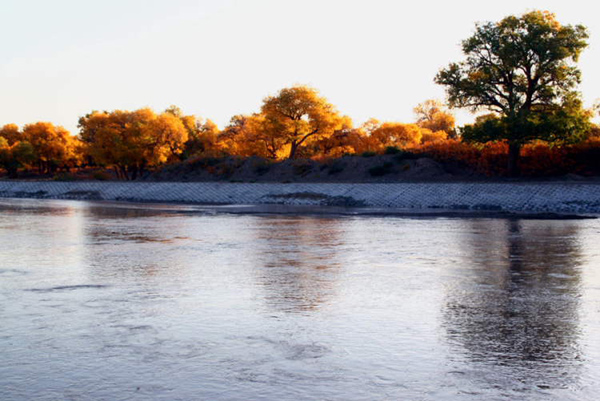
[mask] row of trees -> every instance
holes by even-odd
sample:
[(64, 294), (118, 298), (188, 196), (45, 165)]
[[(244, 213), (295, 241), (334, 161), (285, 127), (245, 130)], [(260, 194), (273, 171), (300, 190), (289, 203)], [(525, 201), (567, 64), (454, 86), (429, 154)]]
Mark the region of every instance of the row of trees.
[(143, 172), (156, 167), (194, 157), (217, 157), (229, 155), (243, 157), (257, 156), (274, 160), (287, 158), (332, 157), (365, 152), (383, 152), (387, 147), (410, 148), (429, 142), (444, 140), (455, 135), (455, 119), (439, 101), (429, 100), (415, 107), (416, 123), (380, 122), (373, 118), (356, 129), (349, 117), (343, 115), (314, 89), (305, 85), (282, 89), (277, 95), (265, 98), (260, 112), (249, 115), (236, 115), (222, 131), (212, 121), (185, 114), (175, 105), (158, 114), (148, 108), (131, 111), (94, 111), (79, 119), (79, 136), (72, 136), (64, 128), (43, 122), (27, 125), (21, 130), (14, 124), (5, 125), (0, 131), (0, 164), (14, 177), (19, 167), (33, 167), (43, 174), (80, 166), (100, 166), (113, 168), (121, 179), (135, 179)]
[(372, 119), (357, 127), (314, 89), (306, 86), (285, 88), (275, 95), (265, 98), (259, 112), (249, 115), (236, 115), (222, 131), (212, 121), (185, 114), (174, 106), (158, 114), (148, 108), (132, 111), (93, 112), (79, 119), (79, 136), (72, 136), (63, 128), (47, 123), (29, 124), (20, 131), (16, 125), (5, 125), (0, 131), (0, 164), (13, 176), (21, 166), (36, 167), (41, 174), (83, 165), (95, 165), (114, 168), (121, 179), (134, 179), (148, 169), (197, 156), (258, 156), (271, 159), (330, 157), (367, 152), (382, 152), (388, 147), (415, 149), (429, 144), (460, 140), (469, 143), (505, 142), (508, 146), (508, 170), (511, 175), (518, 174), (521, 149), (528, 143), (539, 140), (559, 146), (584, 140), (595, 129), (591, 122), (593, 112), (584, 109), (577, 88), (581, 75), (575, 64), (581, 52), (587, 45), (588, 31), (582, 26), (562, 26), (551, 13), (535, 11), (519, 16), (510, 16), (497, 23), (478, 24), (473, 36), (463, 41), (464, 60), (441, 70), (434, 80), (446, 88), (450, 107), (489, 112), (474, 123), (456, 130), (454, 117), (440, 101), (428, 100), (414, 109), (417, 118), (414, 123), (382, 122)]
[(21, 131), (15, 124), (7, 124), (0, 128), (0, 165), (7, 171), (10, 176), (16, 176), (18, 169), (22, 167), (34, 167), (41, 173), (51, 173), (59, 169), (73, 167), (81, 164), (83, 152), (83, 147), (81, 142), (78, 138), (73, 136), (64, 128), (47, 122), (37, 122), (39, 123), (25, 125)]

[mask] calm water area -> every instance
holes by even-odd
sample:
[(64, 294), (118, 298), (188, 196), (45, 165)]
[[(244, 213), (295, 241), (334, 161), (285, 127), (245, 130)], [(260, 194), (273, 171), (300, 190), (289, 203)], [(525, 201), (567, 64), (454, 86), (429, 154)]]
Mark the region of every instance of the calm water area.
[(600, 395), (600, 220), (537, 220), (517, 219), (274, 214), (242, 215), (189, 206), (116, 204), (98, 202), (1, 199), (0, 204), (0, 400), (568, 400), (597, 400)]

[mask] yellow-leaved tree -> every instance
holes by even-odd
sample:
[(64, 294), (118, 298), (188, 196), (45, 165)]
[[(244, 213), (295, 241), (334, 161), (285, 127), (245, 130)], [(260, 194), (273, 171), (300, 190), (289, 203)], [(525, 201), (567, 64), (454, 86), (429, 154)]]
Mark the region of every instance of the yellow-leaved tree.
[(406, 124), (395, 122), (385, 122), (377, 127), (370, 133), (370, 137), (378, 144), (378, 152), (388, 147), (395, 147), (402, 149), (413, 147), (421, 143), (422, 135), (422, 130), (417, 124)]
[(114, 167), (119, 177), (126, 180), (135, 179), (148, 168), (160, 165), (171, 159), (176, 157), (183, 151), (185, 143), (188, 139), (188, 132), (181, 119), (167, 112), (158, 115), (148, 108), (144, 108), (134, 111), (126, 111), (118, 110), (110, 112), (99, 112), (95, 111), (79, 119), (80, 136), (85, 145), (87, 153), (95, 163), (109, 167)]
[(58, 169), (68, 169), (78, 164), (79, 160), (79, 143), (78, 139), (70, 134), (68, 130), (61, 126), (56, 126), (48, 122), (36, 122), (38, 123), (28, 124), (23, 127), (22, 136), (22, 141), (30, 144), (33, 149), (34, 158), (34, 162), (40, 173), (52, 173)]
[(278, 145), (284, 146), (288, 152), (288, 158), (293, 159), (299, 154), (303, 147), (310, 142), (330, 137), (335, 132), (343, 128), (347, 120), (324, 97), (320, 96), (317, 90), (307, 86), (295, 86), (280, 90), (278, 94), (264, 99), (261, 112), (265, 119), (263, 127), (264, 132), (271, 132), (266, 136), (275, 138)]
[[(443, 130), (449, 137), (455, 137), (455, 125), (456, 123), (454, 115), (449, 112), (441, 101), (433, 99), (429, 99), (417, 105), (413, 110), (417, 118), (417, 123), (420, 127), (428, 129), (435, 133)], [(437, 137), (443, 136), (442, 134), (438, 134)]]
[(249, 115), (237, 115), (231, 118), (230, 122), (220, 134), (219, 139), (224, 151), (231, 155), (245, 157), (256, 156), (275, 160), (279, 157), (286, 144), (285, 139), (277, 129), (272, 120), (267, 120), (264, 114), (255, 114)]

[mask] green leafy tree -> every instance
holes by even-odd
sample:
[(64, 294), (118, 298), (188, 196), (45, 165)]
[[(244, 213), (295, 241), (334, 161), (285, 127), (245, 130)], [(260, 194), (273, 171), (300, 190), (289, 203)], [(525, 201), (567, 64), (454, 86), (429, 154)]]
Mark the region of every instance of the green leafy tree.
[(573, 141), (583, 137), (589, 120), (589, 114), (583, 110), (576, 88), (580, 81), (580, 72), (575, 65), (582, 51), (587, 45), (588, 32), (584, 26), (561, 25), (550, 12), (533, 11), (520, 16), (509, 16), (497, 23), (489, 22), (477, 25), (474, 35), (462, 42), (462, 49), (467, 58), (459, 63), (453, 63), (439, 72), (435, 79), (436, 83), (446, 86), (450, 107), (468, 108), (472, 111), (486, 110), (497, 113), (498, 117), (465, 130), (465, 139), (480, 142), (505, 139), (509, 144), (509, 174), (518, 175), (518, 162), (522, 145), (534, 139), (539, 139), (551, 141)]

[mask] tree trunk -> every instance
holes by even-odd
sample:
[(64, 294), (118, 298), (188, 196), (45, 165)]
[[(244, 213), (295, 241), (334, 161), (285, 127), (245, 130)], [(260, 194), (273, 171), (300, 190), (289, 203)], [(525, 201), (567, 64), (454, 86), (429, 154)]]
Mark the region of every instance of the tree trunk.
[(508, 175), (511, 177), (516, 177), (520, 175), (520, 169), (519, 162), (521, 154), (521, 144), (517, 142), (509, 142), (508, 166)]
[(288, 159), (294, 159), (298, 148), (298, 143), (292, 142), (294, 143), (291, 143), (290, 151)]

